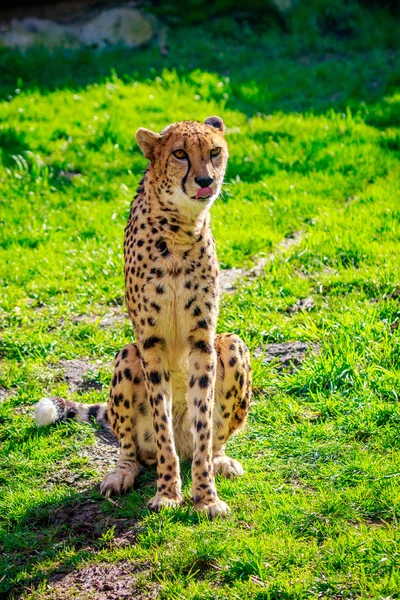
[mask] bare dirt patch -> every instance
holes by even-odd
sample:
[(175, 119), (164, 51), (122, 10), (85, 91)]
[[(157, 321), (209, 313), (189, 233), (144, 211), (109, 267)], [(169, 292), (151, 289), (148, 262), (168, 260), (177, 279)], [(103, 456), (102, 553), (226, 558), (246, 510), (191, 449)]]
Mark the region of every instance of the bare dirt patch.
[(96, 439), (95, 444), (86, 447), (81, 450), (78, 455), (89, 458), (88, 466), (94, 469), (102, 475), (114, 468), (118, 459), (119, 449), (119, 445), (117, 439), (108, 428), (105, 428), (96, 433)]
[(0, 387), (0, 403), (3, 402), (9, 398), (11, 394), (10, 393), (9, 391), (2, 387)]
[[(252, 278), (259, 277), (263, 272), (267, 264), (273, 261), (276, 255), (272, 254), (260, 256), (254, 266), (249, 269), (239, 268), (235, 268), (221, 270), (219, 279), (220, 291), (222, 293), (234, 293), (238, 285), (243, 278)], [(284, 239), (277, 245), (276, 250), (278, 254), (283, 251), (300, 242), (303, 236), (302, 230), (297, 232), (294, 232)]]
[[(116, 547), (129, 546), (135, 544), (138, 531), (134, 517), (117, 518), (110, 512), (105, 512), (104, 508), (110, 509), (109, 500), (102, 498), (98, 500), (88, 500), (57, 507), (52, 510), (48, 516), (41, 520), (36, 526), (42, 527), (52, 525), (55, 529), (55, 537), (60, 540), (72, 540), (75, 546), (81, 549), (91, 550), (103, 545)], [(102, 537), (107, 531), (107, 538), (106, 542)], [(115, 500), (111, 504), (119, 504)]]
[(219, 284), (221, 293), (233, 293), (235, 290), (237, 284), (241, 278), (248, 276), (250, 271), (240, 268), (231, 268), (231, 269), (220, 270)]
[(57, 508), (52, 511), (49, 516), (49, 520), (52, 525), (60, 526), (60, 534), (63, 538), (63, 529), (70, 535), (74, 537), (79, 545), (90, 546), (100, 538), (104, 532), (114, 528), (114, 539), (118, 539), (121, 535), (127, 543), (134, 544), (136, 537), (135, 531), (132, 527), (132, 519), (124, 518), (116, 518), (102, 510), (107, 500), (103, 500), (83, 503), (75, 503)]
[(88, 379), (89, 374), (96, 378), (98, 373), (99, 365), (90, 362), (84, 359), (73, 359), (71, 360), (61, 360), (59, 365), (64, 371), (63, 377), (68, 384), (70, 391), (74, 392), (77, 391), (101, 390), (103, 385), (99, 382), (92, 379)]
[(107, 314), (102, 317), (99, 324), (101, 328), (109, 328), (127, 322), (129, 319), (126, 308), (123, 306), (118, 306), (109, 311)]
[[(83, 313), (82, 314), (78, 314), (70, 317), (70, 322), (74, 324), (81, 323), (90, 323), (90, 324), (94, 323), (99, 319), (101, 318), (96, 315), (91, 315)], [(64, 319), (59, 319), (59, 324), (62, 325), (65, 323)]]
[(280, 247), (284, 249), (287, 249), (294, 245), (295, 245), (300, 242), (305, 232), (301, 231), (295, 231), (283, 239), (280, 243)]
[(313, 310), (316, 306), (316, 304), (313, 298), (309, 297), (301, 299), (300, 299), (293, 305), (288, 308), (288, 312), (292, 314), (294, 314), (298, 312), (309, 312)]
[(297, 342), (273, 343), (262, 346), (260, 346), (254, 350), (254, 358), (262, 358), (262, 362), (267, 364), (276, 363), (277, 368), (280, 370), (289, 368), (298, 367), (311, 352), (318, 355), (319, 349), (318, 345), (309, 343), (296, 341)]
[[(119, 445), (116, 438), (109, 429), (105, 428), (96, 433), (95, 444), (81, 448), (76, 455), (87, 459), (87, 464), (84, 466), (91, 471), (82, 472), (82, 467), (77, 468), (64, 463), (54, 465), (54, 469), (51, 470), (47, 479), (47, 484), (50, 489), (56, 485), (67, 485), (75, 490), (82, 492), (90, 490), (97, 481), (101, 479), (110, 471), (115, 467), (118, 459), (119, 449)], [(98, 474), (98, 479), (93, 475), (92, 470)]]
[[(82, 313), (69, 317), (69, 321), (74, 324), (96, 324), (101, 328), (107, 329), (122, 324), (129, 321), (129, 317), (125, 306), (115, 306), (110, 308), (106, 314), (92, 314)], [(57, 322), (61, 326), (65, 325), (65, 320), (61, 317)], [(33, 310), (40, 310), (44, 307), (42, 307)]]
[[(139, 570), (137, 566), (125, 561), (117, 564), (111, 564), (103, 563), (89, 566), (67, 574), (59, 574), (51, 578), (47, 587), (47, 597), (51, 600), (68, 600), (72, 599), (79, 600), (136, 600), (157, 598), (159, 591), (159, 584), (145, 582), (145, 571)], [(140, 575), (141, 582), (137, 582)]]

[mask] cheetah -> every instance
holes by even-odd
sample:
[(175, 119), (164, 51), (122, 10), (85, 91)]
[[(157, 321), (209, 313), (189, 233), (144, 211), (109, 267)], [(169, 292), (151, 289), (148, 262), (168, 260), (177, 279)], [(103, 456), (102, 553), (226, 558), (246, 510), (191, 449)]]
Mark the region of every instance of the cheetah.
[(185, 121), (169, 125), (159, 134), (141, 127), (136, 134), (136, 141), (149, 163), (133, 201), (125, 232), (124, 249), (126, 304), (136, 337), (136, 343), (129, 344), (117, 353), (108, 405), (85, 405), (57, 398), (42, 399), (36, 410), (38, 424), (46, 424), (65, 418), (108, 422), (120, 443), (120, 455), (116, 466), (101, 483), (101, 492), (107, 496), (124, 492), (131, 488), (138, 474), (140, 465), (157, 465), (157, 493), (148, 503), (149, 508), (156, 511), (183, 503), (179, 459), (192, 460), (192, 492), (194, 507), (212, 517), (229, 512), (228, 504), (218, 498), (214, 476), (219, 473), (226, 477), (242, 476), (242, 464), (224, 454), (228, 437), (244, 425), (251, 401), (251, 371), (248, 348), (236, 334), (215, 334), (219, 304), (218, 267), (214, 241), (210, 227), (210, 208), (220, 192), (228, 158), (225, 125), (221, 117), (213, 116), (203, 122)]

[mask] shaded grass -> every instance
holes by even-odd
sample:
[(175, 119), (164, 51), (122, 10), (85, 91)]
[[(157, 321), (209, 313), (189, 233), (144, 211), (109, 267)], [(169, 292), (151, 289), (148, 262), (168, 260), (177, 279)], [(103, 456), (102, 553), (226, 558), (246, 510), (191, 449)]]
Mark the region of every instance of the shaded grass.
[[(46, 598), (44, 583), (51, 574), (93, 562), (129, 560), (139, 565), (151, 564), (149, 580), (161, 583), (160, 598), (397, 598), (399, 586), (399, 553), (397, 523), (399, 516), (399, 271), (399, 151), (400, 77), (398, 52), (382, 42), (371, 51), (353, 39), (338, 41), (317, 38), (305, 40), (272, 32), (261, 36), (247, 29), (239, 47), (235, 23), (222, 36), (211, 29), (176, 30), (167, 60), (153, 46), (138, 52), (69, 53), (50, 56), (35, 51), (25, 57), (2, 50), (4, 100), (0, 106), (1, 169), (0, 173), (2, 294), (0, 301), (0, 385), (14, 393), (0, 405), (0, 573), (0, 591), (29, 598)], [(275, 253), (259, 279), (245, 282), (237, 294), (223, 299), (218, 330), (241, 334), (252, 350), (266, 343), (301, 340), (319, 344), (319, 354), (310, 353), (298, 370), (283, 372), (254, 358), (255, 399), (247, 430), (229, 443), (229, 454), (242, 461), (247, 472), (241, 481), (218, 480), (219, 494), (231, 504), (232, 514), (226, 521), (206, 522), (190, 505), (190, 468), (183, 464), (185, 505), (172, 513), (149, 514), (144, 506), (155, 490), (155, 472), (143, 472), (135, 489), (115, 504), (105, 502), (90, 485), (101, 477), (79, 451), (95, 441), (92, 425), (68, 423), (37, 430), (29, 408), (47, 392), (73, 397), (56, 366), (62, 358), (85, 358), (102, 361), (98, 382), (104, 387), (78, 394), (83, 402), (105, 401), (111, 370), (105, 365), (132, 336), (129, 322), (117, 321), (113, 327), (99, 328), (99, 319), (122, 304), (122, 233), (132, 197), (145, 164), (133, 141), (135, 128), (143, 125), (157, 129), (180, 118), (204, 118), (210, 114), (222, 114), (228, 126), (231, 156), (224, 193), (213, 209), (212, 220), (222, 267), (250, 266), (255, 255)], [(90, 537), (63, 523), (61, 516), (93, 503), (102, 525)], [(124, 531), (133, 531), (134, 542), (121, 547), (112, 519), (122, 519)], [(66, 469), (76, 474), (76, 485), (52, 482), (50, 475)], [(316, 306), (311, 312), (289, 310), (299, 299), (312, 297)], [(279, 241), (301, 231), (301, 238), (286, 250), (278, 247)], [(96, 315), (97, 319), (75, 319), (80, 315)]]

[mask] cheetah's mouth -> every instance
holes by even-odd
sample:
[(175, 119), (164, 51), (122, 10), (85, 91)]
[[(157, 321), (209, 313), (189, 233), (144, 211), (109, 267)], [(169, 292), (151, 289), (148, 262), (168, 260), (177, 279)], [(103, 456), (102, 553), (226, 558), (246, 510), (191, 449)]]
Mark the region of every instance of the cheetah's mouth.
[(196, 199), (205, 199), (213, 195), (214, 193), (213, 189), (210, 187), (205, 187), (199, 189), (196, 194)]

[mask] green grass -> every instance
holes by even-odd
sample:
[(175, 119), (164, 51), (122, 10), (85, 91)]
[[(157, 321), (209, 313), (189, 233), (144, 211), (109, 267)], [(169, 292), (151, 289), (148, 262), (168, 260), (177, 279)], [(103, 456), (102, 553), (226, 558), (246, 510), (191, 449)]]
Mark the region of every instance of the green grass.
[[(2, 293), (0, 299), (0, 385), (13, 393), (0, 407), (0, 594), (26, 598), (46, 598), (45, 580), (52, 575), (95, 562), (128, 560), (150, 574), (142, 580), (144, 598), (154, 584), (161, 584), (160, 599), (399, 598), (400, 426), (399, 262), (400, 242), (400, 55), (378, 27), (349, 38), (271, 32), (262, 35), (225, 19), (221, 26), (178, 28), (170, 36), (170, 54), (162, 58), (156, 45), (135, 52), (123, 50), (20, 54), (1, 50), (0, 121), (0, 233)], [(30, 409), (47, 392), (93, 402), (107, 399), (111, 368), (103, 365), (97, 378), (103, 390), (69, 394), (56, 366), (61, 359), (86, 358), (105, 365), (132, 336), (129, 322), (116, 322), (114, 328), (99, 328), (99, 319), (121, 304), (123, 293), (122, 243), (125, 220), (145, 162), (133, 139), (139, 125), (159, 130), (168, 123), (185, 118), (201, 119), (219, 113), (227, 123), (231, 156), (223, 195), (211, 212), (222, 267), (250, 266), (255, 256), (275, 254), (262, 277), (244, 283), (240, 291), (222, 301), (219, 330), (241, 334), (252, 350), (267, 342), (307, 341), (320, 347), (292, 372), (253, 359), (255, 396), (247, 430), (229, 443), (229, 453), (243, 462), (247, 474), (239, 481), (218, 480), (219, 495), (231, 505), (232, 515), (224, 521), (207, 522), (191, 508), (189, 467), (184, 464), (184, 491), (188, 502), (176, 511), (153, 515), (144, 508), (155, 487), (155, 472), (141, 474), (137, 488), (114, 505), (97, 495), (98, 471), (79, 453), (95, 440), (93, 425), (68, 423), (38, 430)], [(106, 525), (91, 539), (51, 516), (74, 503), (97, 505)], [(136, 542), (119, 546), (108, 520), (124, 519)], [(297, 300), (311, 296), (317, 305), (311, 312), (289, 311)], [(285, 250), (278, 243), (300, 230), (301, 240)], [(393, 36), (394, 24), (383, 21)]]

